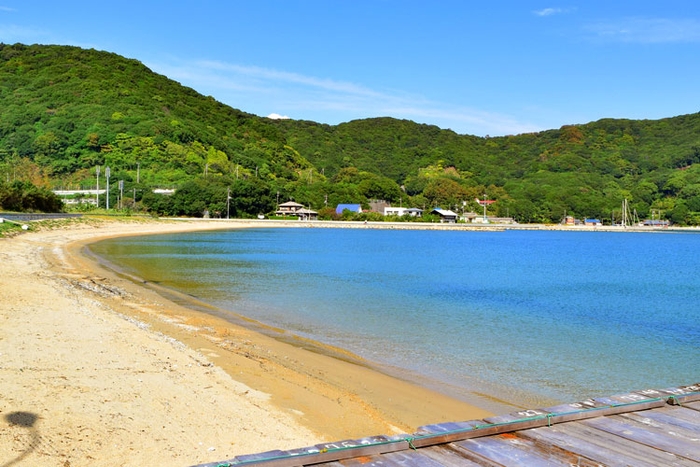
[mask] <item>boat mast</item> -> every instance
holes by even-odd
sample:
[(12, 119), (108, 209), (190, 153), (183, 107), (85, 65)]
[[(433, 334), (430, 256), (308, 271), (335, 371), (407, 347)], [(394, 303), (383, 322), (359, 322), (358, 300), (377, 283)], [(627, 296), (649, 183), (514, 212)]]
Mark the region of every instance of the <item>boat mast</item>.
[(631, 215), (629, 208), (629, 204), (627, 199), (624, 199), (622, 203), (622, 224), (623, 228), (625, 228), (629, 226), (631, 226), (634, 221), (634, 220)]
[(621, 216), (621, 226), (625, 229), (627, 225), (626, 210), (626, 199), (623, 199), (622, 203)]

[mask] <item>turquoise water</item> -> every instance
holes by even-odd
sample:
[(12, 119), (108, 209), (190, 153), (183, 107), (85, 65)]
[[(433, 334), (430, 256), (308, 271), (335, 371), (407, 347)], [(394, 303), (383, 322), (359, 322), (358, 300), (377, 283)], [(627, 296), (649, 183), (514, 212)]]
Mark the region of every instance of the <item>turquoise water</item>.
[(255, 229), (124, 238), (105, 241), (93, 246), (93, 251), (145, 279), (185, 292), (217, 306), (322, 342), (345, 348), (411, 379), (494, 410), (493, 402), (474, 396), (483, 393), (529, 408), (646, 388), (660, 388), (700, 382), (700, 277), (697, 272), (700, 235), (690, 234), (522, 231), (490, 232), (339, 229)]

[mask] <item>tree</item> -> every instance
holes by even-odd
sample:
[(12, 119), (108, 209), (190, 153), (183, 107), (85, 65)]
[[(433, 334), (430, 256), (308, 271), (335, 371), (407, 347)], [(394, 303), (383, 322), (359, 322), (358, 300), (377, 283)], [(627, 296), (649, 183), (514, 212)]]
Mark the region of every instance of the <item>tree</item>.
[(0, 182), (0, 208), (11, 211), (24, 212), (61, 212), (63, 209), (63, 204), (59, 198), (52, 192), (45, 188), (36, 186), (29, 182), (17, 180), (9, 183), (4, 183)]
[(272, 192), (268, 184), (259, 179), (254, 178), (247, 180), (238, 180), (233, 182), (231, 186), (231, 203), (232, 215), (239, 217), (251, 217), (272, 212), (275, 210), (275, 200), (272, 195)]
[(686, 225), (690, 212), (687, 205), (685, 201), (681, 200), (677, 200), (671, 212), (670, 219), (672, 223), (677, 224)]
[(397, 183), (390, 179), (383, 177), (374, 176), (374, 177), (365, 179), (359, 183), (357, 187), (359, 192), (367, 199), (385, 200), (391, 202), (398, 202), (402, 195), (402, 193)]
[(473, 199), (465, 188), (455, 181), (448, 178), (439, 178), (430, 181), (423, 192), (424, 197), (428, 200), (432, 207), (445, 206), (451, 206), (462, 203), (464, 201)]

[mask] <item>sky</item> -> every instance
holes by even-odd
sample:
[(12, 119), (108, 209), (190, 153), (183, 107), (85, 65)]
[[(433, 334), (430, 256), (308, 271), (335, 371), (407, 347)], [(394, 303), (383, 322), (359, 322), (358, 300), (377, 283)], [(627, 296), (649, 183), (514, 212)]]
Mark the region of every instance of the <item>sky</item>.
[(309, 120), (333, 125), (357, 119), (386, 116), (434, 125), (462, 134), (499, 136), (526, 133), (591, 122), (603, 118), (658, 119), (700, 112), (700, 3), (696, 0), (551, 0), (540, 1), (518, 0), (150, 0), (109, 2), (68, 0), (0, 0), (0, 43), (71, 45), (112, 52), (140, 61), (153, 70), (232, 107), (263, 117)]

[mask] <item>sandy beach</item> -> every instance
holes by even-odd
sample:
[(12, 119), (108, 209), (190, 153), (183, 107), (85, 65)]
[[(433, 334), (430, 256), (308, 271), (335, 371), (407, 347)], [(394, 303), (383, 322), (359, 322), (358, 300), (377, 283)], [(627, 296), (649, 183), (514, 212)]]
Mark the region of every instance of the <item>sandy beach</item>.
[(178, 221), (129, 221), (81, 220), (42, 228), (40, 222), (30, 232), (0, 241), (0, 467), (20, 465), (67, 466), (125, 466), (190, 465), (221, 460), (242, 454), (312, 445), (316, 443), (382, 434), (412, 433), (419, 425), (486, 417), (487, 411), (376, 371), (354, 355), (291, 337), (282, 330), (259, 333), (255, 325), (237, 325), (173, 302), (155, 288), (114, 274), (83, 253), (84, 245), (105, 237), (247, 227), (246, 222)]

